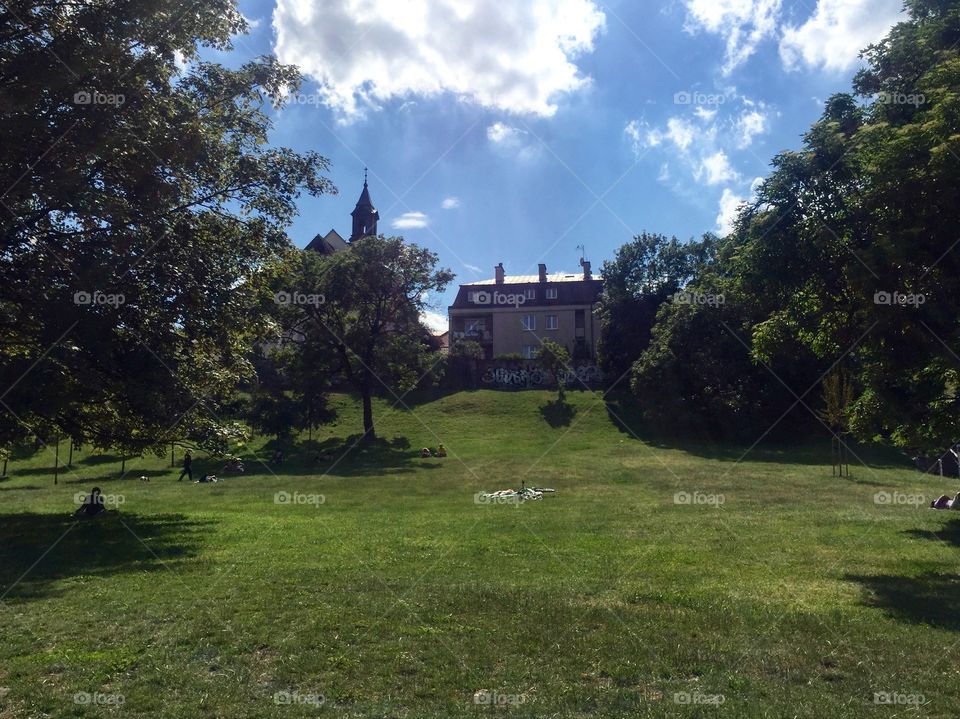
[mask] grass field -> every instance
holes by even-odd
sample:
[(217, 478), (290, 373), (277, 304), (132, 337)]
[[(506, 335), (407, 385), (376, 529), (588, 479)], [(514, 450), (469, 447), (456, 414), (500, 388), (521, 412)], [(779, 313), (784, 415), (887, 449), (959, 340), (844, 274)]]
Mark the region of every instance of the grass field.
[[(851, 478), (831, 478), (826, 439), (793, 448), (747, 447), (645, 443), (616, 425), (597, 393), (572, 393), (576, 413), (568, 423), (545, 409), (549, 392), (454, 394), (398, 413), (378, 407), (379, 433), (388, 441), (338, 459), (361, 424), (353, 401), (340, 397), (341, 417), (274, 472), (248, 459), (248, 474), (216, 484), (177, 483), (168, 457), (127, 460), (128, 478), (118, 480), (119, 459), (79, 455), (54, 487), (52, 451), (17, 460), (0, 486), (0, 717), (587, 717), (899, 717), (960, 715), (960, 519), (925, 507), (932, 497), (959, 489), (958, 482), (918, 473), (892, 453), (862, 448)], [(114, 516), (77, 523), (70, 517), (75, 495), (96, 483), (123, 502)], [(556, 495), (520, 505), (477, 504), (474, 493), (520, 484), (555, 486)], [(446, 459), (420, 459), (416, 448), (442, 441), (451, 453)], [(196, 469), (217, 471), (221, 463), (200, 456)], [(326, 451), (335, 459), (312, 462)]]

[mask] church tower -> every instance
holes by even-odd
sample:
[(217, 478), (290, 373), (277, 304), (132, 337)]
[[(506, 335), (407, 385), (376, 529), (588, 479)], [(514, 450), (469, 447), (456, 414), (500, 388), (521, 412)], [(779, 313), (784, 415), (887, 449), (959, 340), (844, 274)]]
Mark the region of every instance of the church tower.
[(372, 204), (367, 184), (366, 170), (365, 168), (363, 188), (355, 208), (351, 213), (353, 220), (352, 233), (348, 241), (352, 242), (363, 237), (377, 234), (377, 223), (379, 219), (379, 214)]

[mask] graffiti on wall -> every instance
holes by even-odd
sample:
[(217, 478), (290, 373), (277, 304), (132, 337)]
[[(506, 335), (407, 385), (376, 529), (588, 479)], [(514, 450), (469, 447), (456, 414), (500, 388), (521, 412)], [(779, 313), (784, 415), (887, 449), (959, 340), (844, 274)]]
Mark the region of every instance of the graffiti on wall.
[[(482, 382), (496, 387), (509, 388), (530, 388), (554, 384), (551, 373), (538, 368), (512, 367), (488, 367), (482, 377)], [(599, 367), (593, 364), (585, 364), (568, 370), (562, 373), (560, 379), (563, 383), (569, 386), (575, 386), (584, 384), (588, 385), (603, 381), (603, 372)]]

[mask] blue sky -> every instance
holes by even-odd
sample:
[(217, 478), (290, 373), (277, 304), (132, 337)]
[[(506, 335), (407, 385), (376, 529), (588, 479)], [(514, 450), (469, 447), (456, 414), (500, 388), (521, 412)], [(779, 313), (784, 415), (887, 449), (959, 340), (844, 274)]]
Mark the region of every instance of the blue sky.
[(488, 0), (242, 0), (240, 7), (253, 26), (249, 35), (236, 38), (232, 54), (204, 53), (230, 65), (267, 52), (301, 66), (307, 76), (299, 98), (276, 114), (273, 142), (300, 150), (315, 150), (332, 160), (330, 175), (340, 194), (300, 200), (301, 214), (289, 231), (298, 246), (332, 227), (348, 236), (351, 210), (361, 189), (364, 166), (369, 167), (369, 190), (381, 216), (380, 230), (432, 248), (459, 277), (445, 296), (432, 298), (441, 316), (460, 283), (491, 276), (493, 265), (502, 261), (510, 274), (531, 273), (541, 261), (552, 271), (576, 269), (581, 244), (596, 268), (622, 244), (644, 229), (688, 239), (707, 231), (724, 232), (736, 208), (777, 152), (799, 147), (801, 135), (820, 114), (825, 97), (849, 89), (860, 48), (881, 38), (902, 17), (900, 0), (682, 0), (661, 3), (582, 0), (526, 0), (513, 4)]

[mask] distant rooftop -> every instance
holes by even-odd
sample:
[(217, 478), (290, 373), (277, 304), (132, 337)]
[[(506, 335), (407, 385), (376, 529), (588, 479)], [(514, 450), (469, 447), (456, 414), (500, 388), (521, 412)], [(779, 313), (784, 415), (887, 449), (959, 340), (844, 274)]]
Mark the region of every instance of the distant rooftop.
[[(554, 283), (559, 282), (576, 282), (583, 281), (583, 271), (572, 273), (560, 272), (546, 274), (546, 281)], [(531, 275), (505, 275), (503, 284), (518, 284), (539, 283), (539, 275), (535, 274)], [(495, 278), (466, 282), (462, 284), (471, 286), (478, 285), (490, 285), (497, 284)], [(600, 275), (595, 274), (590, 278), (593, 280), (603, 280)]]

